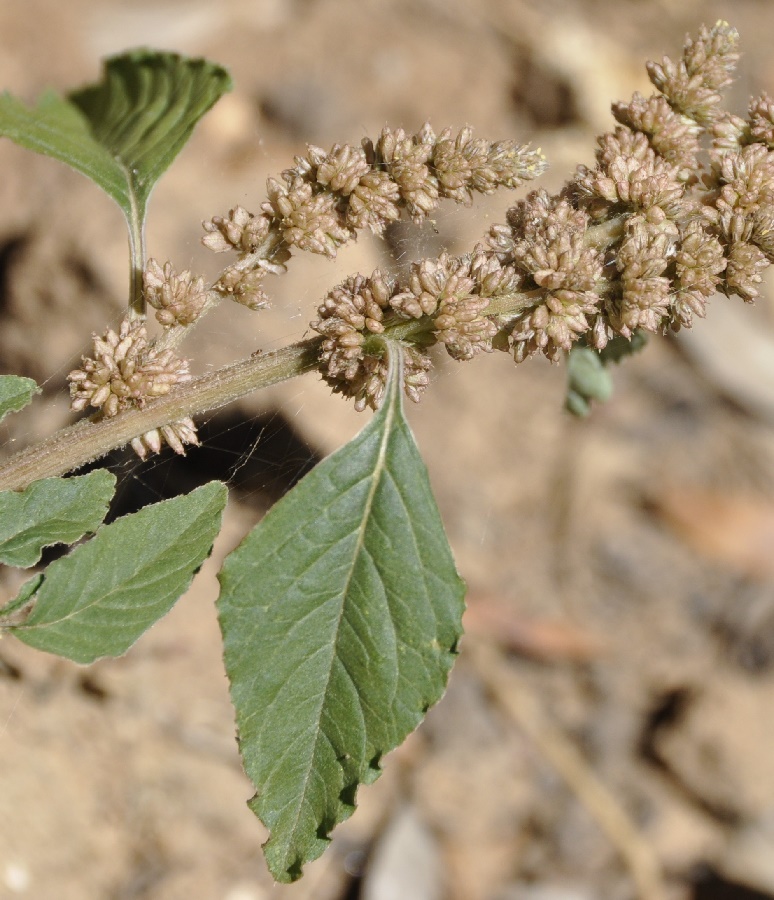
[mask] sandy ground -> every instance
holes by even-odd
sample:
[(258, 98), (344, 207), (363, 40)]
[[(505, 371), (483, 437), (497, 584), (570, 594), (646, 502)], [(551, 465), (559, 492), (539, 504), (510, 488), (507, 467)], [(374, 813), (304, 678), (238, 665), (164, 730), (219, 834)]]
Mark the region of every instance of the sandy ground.
[[(616, 397), (583, 423), (563, 414), (564, 372), (537, 360), (516, 368), (500, 353), (466, 366), (442, 361), (427, 399), (411, 414), (461, 572), (469, 584), (472, 629), (446, 696), (406, 745), (386, 759), (384, 778), (361, 793), (361, 808), (297, 886), (273, 886), (259, 851), (266, 833), (244, 804), (252, 792), (239, 764), (214, 611), (216, 564), (304, 468), (351, 436), (364, 421), (311, 376), (272, 389), (209, 421), (205, 450), (182, 465), (114, 459), (126, 507), (185, 488), (228, 466), (234, 496), (214, 555), (186, 598), (124, 657), (83, 669), (6, 640), (0, 644), (0, 897), (48, 900), (262, 900), (268, 898), (451, 900), (712, 900), (774, 897), (774, 401), (773, 306), (768, 298), (754, 311), (717, 297), (707, 318), (685, 342), (658, 341), (616, 373)], [(541, 145), (553, 166), (542, 183), (557, 188), (577, 164), (593, 160), (594, 136), (610, 127), (609, 103), (648, 88), (643, 60), (678, 53), (685, 33), (722, 16), (740, 28), (745, 54), (732, 101), (741, 113), (750, 93), (774, 89), (774, 5), (767, 1), (625, 0), (263, 0), (119, 2), (0, 3), (0, 83), (29, 101), (48, 85), (64, 89), (95, 79), (100, 57), (142, 44), (213, 58), (232, 70), (237, 87), (205, 120), (153, 196), (149, 226), (150, 254), (210, 274), (217, 265), (199, 244), (200, 220), (261, 201), (266, 177), (285, 168), (305, 145), (352, 141), (390, 125), (470, 125), (490, 139), (511, 137)], [(4, 142), (0, 146), (0, 367), (44, 383), (44, 399), (1, 432), (11, 448), (44, 435), (69, 420), (64, 376), (88, 345), (90, 333), (119, 318), (126, 287), (125, 237), (119, 212), (82, 177)], [(388, 248), (364, 238), (332, 262), (299, 258), (279, 281), (270, 312), (218, 311), (189, 347), (197, 371), (300, 338), (324, 291), (348, 274), (388, 263)], [(391, 252), (401, 262), (446, 248), (463, 252), (504, 216), (509, 198), (496, 196), (470, 210), (443, 208), (436, 232), (393, 231)], [(16, 575), (4, 572), (3, 591), (13, 591)]]

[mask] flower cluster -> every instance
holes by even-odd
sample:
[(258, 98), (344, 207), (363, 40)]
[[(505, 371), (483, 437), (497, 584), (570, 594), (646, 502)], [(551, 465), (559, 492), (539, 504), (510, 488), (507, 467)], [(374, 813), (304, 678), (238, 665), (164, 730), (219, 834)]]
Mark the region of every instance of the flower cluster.
[[(71, 408), (78, 411), (90, 406), (99, 410), (101, 418), (110, 418), (129, 408), (142, 408), (148, 401), (167, 394), (174, 386), (192, 380), (187, 361), (179, 358), (170, 350), (159, 350), (149, 343), (143, 320), (126, 317), (121, 323), (118, 332), (108, 329), (104, 336), (93, 335), (94, 357), (82, 357), (81, 367), (69, 373)], [(143, 458), (148, 450), (158, 452), (162, 443), (167, 443), (178, 453), (184, 453), (184, 444), (197, 444), (195, 424), (187, 418), (143, 435), (132, 442), (132, 447)]]
[(165, 327), (180, 325), (184, 326), (192, 324), (201, 314), (207, 299), (204, 277), (194, 278), (190, 272), (186, 270), (178, 275), (168, 261), (162, 268), (154, 259), (150, 259), (145, 270), (143, 280), (144, 296), (147, 302), (157, 310), (156, 319)]
[[(746, 122), (721, 110), (721, 91), (728, 86), (737, 57), (738, 32), (722, 21), (710, 29), (702, 28), (697, 39), (687, 38), (681, 60), (648, 64), (648, 73), (659, 93), (647, 98), (637, 92), (629, 103), (612, 105), (618, 127), (599, 138), (595, 168), (581, 167), (558, 196), (535, 192), (508, 211), (506, 226), (493, 226), (488, 242), (503, 263), (512, 264), (523, 279), (522, 288), (533, 300), (507, 323), (507, 344), (518, 362), (539, 351), (554, 361), (578, 340), (600, 350), (615, 336), (630, 339), (636, 330), (656, 332), (690, 326), (694, 316), (704, 316), (707, 300), (717, 291), (751, 300), (757, 296), (762, 272), (774, 259), (774, 103), (765, 95), (752, 101)], [(702, 163), (701, 150), (708, 151), (708, 163)]]
[[(658, 333), (690, 326), (716, 292), (756, 299), (763, 270), (774, 260), (774, 102), (765, 94), (751, 102), (746, 121), (723, 111), (721, 101), (738, 58), (738, 32), (722, 21), (686, 40), (681, 60), (647, 64), (655, 95), (612, 105), (617, 127), (599, 138), (595, 167), (581, 166), (559, 194), (535, 191), (509, 209), (505, 224), (492, 227), (487, 246), (465, 257), (442, 256), (415, 264), (405, 284), (382, 288), (377, 315), (354, 317), (339, 303), (341, 288), (329, 295), (313, 327), (326, 337), (321, 365), (326, 378), (370, 406), (378, 390), (361, 391), (366, 379), (378, 380), (371, 334), (388, 330), (422, 354), (428, 343), (441, 342), (455, 359), (465, 360), (493, 346), (510, 350), (517, 362), (539, 352), (555, 362), (577, 342), (602, 351), (613, 337), (631, 340), (637, 331)], [(474, 189), (488, 191), (495, 184), (516, 184), (529, 174), (522, 157), (500, 145), (474, 140), (469, 130), (436, 136), (426, 128), (412, 137), (385, 129), (376, 144), (364, 142), (364, 154), (340, 147), (330, 156), (312, 152), (297, 164), (294, 177), (322, 178), (349, 197), (367, 171), (389, 174), (391, 203), (402, 204), (415, 221), (426, 217), (443, 195), (467, 204)], [(364, 309), (359, 280), (350, 278), (345, 290)], [(409, 336), (404, 322), (414, 319), (417, 326)], [(428, 357), (422, 371), (427, 382)]]
[[(319, 368), (334, 390), (354, 399), (356, 408), (377, 407), (384, 393), (387, 373), (386, 341), (399, 341), (404, 349), (404, 388), (416, 402), (430, 382), (430, 346), (442, 345), (454, 360), (466, 361), (495, 347), (510, 351), (517, 363), (539, 352), (554, 362), (577, 343), (600, 352), (615, 338), (616, 352), (643, 332), (661, 333), (690, 326), (716, 292), (752, 301), (758, 296), (763, 270), (774, 261), (774, 101), (765, 94), (751, 101), (745, 120), (724, 110), (720, 104), (738, 58), (738, 33), (726, 23), (720, 22), (685, 42), (681, 59), (647, 64), (655, 94), (612, 105), (616, 127), (598, 138), (595, 166), (580, 166), (559, 194), (536, 190), (509, 208), (505, 224), (492, 226), (487, 243), (460, 257), (446, 253), (414, 263), (401, 282), (376, 269), (369, 277), (354, 275), (327, 293), (311, 326), (321, 336)], [(202, 279), (151, 260), (145, 272), (144, 295), (163, 326), (189, 326), (221, 295), (257, 310), (268, 302), (262, 286), (266, 273), (283, 273), (294, 248), (332, 257), (363, 228), (378, 234), (404, 213), (417, 224), (429, 219), (444, 198), (468, 205), (476, 192), (488, 194), (500, 187), (514, 188), (544, 171), (542, 154), (509, 141), (491, 142), (473, 137), (472, 129), (433, 131), (427, 123), (415, 134), (385, 127), (376, 140), (364, 139), (359, 147), (338, 143), (328, 151), (312, 146), (279, 176), (267, 181), (267, 196), (255, 214), (239, 206), (204, 223), (204, 244), (215, 252), (233, 252), (237, 257), (207, 290)], [(149, 345), (142, 324), (125, 321), (120, 331), (95, 340), (95, 356), (70, 375), (73, 408), (98, 407), (104, 417), (141, 404), (189, 378), (187, 364), (173, 356), (169, 342)], [(192, 422), (185, 420), (137, 439), (137, 452), (156, 451), (163, 441), (181, 453), (184, 444), (197, 442)]]
[(517, 362), (540, 350), (553, 361), (562, 350), (568, 350), (577, 337), (589, 329), (591, 316), (596, 313), (598, 298), (594, 292), (601, 277), (603, 268), (601, 254), (595, 248), (586, 246), (585, 240), (589, 217), (584, 211), (575, 209), (564, 199), (550, 197), (545, 191), (537, 191), (508, 211), (509, 235), (495, 229), (495, 246), (499, 249), (505, 240), (510, 249), (506, 256), (525, 277), (525, 283), (540, 288), (540, 301), (517, 315), (512, 321), (511, 339)]
[(490, 194), (500, 187), (513, 188), (540, 174), (546, 165), (541, 153), (510, 141), (491, 142), (473, 137), (472, 129), (465, 127), (455, 136), (449, 128), (437, 135), (427, 123), (415, 134), (384, 128), (377, 140), (363, 139), (361, 147), (336, 143), (329, 152), (310, 145), (305, 156), (295, 157), (295, 165), (267, 183), (267, 198), (256, 215), (237, 205), (226, 217), (217, 216), (204, 224), (204, 244), (215, 252), (236, 251), (240, 259), (213, 288), (253, 307), (265, 304), (258, 283), (267, 271), (283, 271), (292, 248), (335, 258), (338, 249), (364, 229), (380, 235), (388, 224), (400, 218), (403, 209), (416, 224), (428, 218), (444, 198), (468, 205), (474, 192)]
[(480, 352), (489, 351), (498, 326), (484, 314), (493, 298), (513, 295), (519, 283), (514, 268), (501, 264), (494, 253), (480, 246), (471, 254), (458, 258), (446, 254), (414, 263), (406, 280), (398, 283), (377, 270), (368, 278), (353, 276), (330, 292), (318, 309), (318, 318), (310, 326), (324, 337), (319, 363), (324, 377), (337, 391), (355, 398), (356, 409), (377, 408), (383, 394), (387, 372), (383, 335), (387, 326), (395, 330), (409, 325), (410, 338), (404, 341), (404, 386), (407, 396), (417, 403), (429, 382), (431, 362), (426, 349), (437, 342), (444, 345), (449, 355), (458, 360), (468, 360)]
[[(318, 310), (319, 318), (312, 323), (312, 327), (323, 336), (320, 364), (323, 375), (335, 391), (354, 398), (356, 409), (377, 408), (383, 396), (387, 373), (387, 365), (384, 348), (374, 337), (383, 334), (385, 314), (390, 311), (390, 301), (395, 289), (394, 282), (376, 269), (369, 278), (358, 275), (351, 277), (328, 293)], [(409, 347), (406, 355), (405, 372), (407, 393), (416, 401), (428, 382), (426, 373), (430, 366), (425, 354), (417, 348)]]

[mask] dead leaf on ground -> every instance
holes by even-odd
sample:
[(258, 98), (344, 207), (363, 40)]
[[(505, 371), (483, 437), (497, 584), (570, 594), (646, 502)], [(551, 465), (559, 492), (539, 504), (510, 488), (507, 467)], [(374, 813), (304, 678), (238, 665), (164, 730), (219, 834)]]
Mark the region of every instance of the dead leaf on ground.
[(494, 642), (503, 649), (545, 662), (587, 662), (600, 656), (604, 651), (603, 640), (569, 621), (528, 618), (515, 615), (511, 605), (492, 596), (476, 595), (470, 598), (463, 620), (465, 630)]
[(774, 578), (774, 502), (744, 494), (723, 493), (700, 487), (673, 487), (650, 499), (650, 504), (657, 514), (695, 551), (733, 569), (741, 574), (755, 578)]

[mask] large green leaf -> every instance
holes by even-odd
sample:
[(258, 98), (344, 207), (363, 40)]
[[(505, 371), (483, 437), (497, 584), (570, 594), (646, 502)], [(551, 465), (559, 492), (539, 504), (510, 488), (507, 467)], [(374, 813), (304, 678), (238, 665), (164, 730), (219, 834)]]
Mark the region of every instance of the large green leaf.
[(457, 573), (423, 464), (402, 410), (400, 349), (394, 348), (392, 370), (382, 409), (353, 441), (322, 462), (273, 508), (226, 561), (222, 570), (219, 613), (244, 765), (258, 792), (250, 806), (272, 832), (265, 848), (268, 865), (278, 882), (299, 878), (303, 864), (324, 852), (331, 829), (353, 812), (357, 785), (376, 779), (382, 755), (399, 744), (420, 722), (429, 706), (442, 696), (461, 632), (464, 586)]
[(187, 141), (198, 121), (231, 85), (230, 77), (224, 69), (206, 60), (185, 58), (176, 54), (139, 50), (105, 60), (103, 81), (62, 97), (52, 92), (45, 93), (34, 107), (29, 107), (6, 92), (0, 98), (0, 134), (27, 148), (62, 161), (99, 184), (121, 207), (135, 235), (139, 233), (150, 193), (155, 183)]
[(30, 403), (34, 394), (39, 393), (40, 389), (33, 379), (10, 375), (2, 375), (0, 379), (0, 421), (9, 413), (22, 409)]
[(11, 566), (28, 567), (38, 563), (44, 547), (59, 543), (71, 544), (89, 532), (95, 531), (104, 519), (115, 488), (115, 476), (103, 469), (83, 476), (44, 479), (33, 483), (25, 490), (0, 492), (0, 562)]
[(167, 612), (188, 587), (193, 577), (209, 554), (218, 531), (227, 496), (226, 488), (221, 482), (212, 482), (186, 495), (158, 503), (101, 528), (92, 540), (76, 548), (67, 556), (50, 564), (35, 595), (32, 611), (23, 623), (9, 629), (22, 641), (37, 648), (66, 657), (80, 663), (89, 663), (102, 656), (116, 656), (125, 652), (150, 626)]

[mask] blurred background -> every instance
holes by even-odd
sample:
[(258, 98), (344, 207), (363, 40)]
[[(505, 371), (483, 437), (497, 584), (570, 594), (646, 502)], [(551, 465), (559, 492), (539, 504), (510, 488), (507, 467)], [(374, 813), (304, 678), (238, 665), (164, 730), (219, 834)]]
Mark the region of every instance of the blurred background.
[[(166, 457), (144, 464), (115, 453), (122, 513), (226, 472), (234, 491), (222, 536), (190, 594), (125, 657), (82, 669), (6, 639), (0, 645), (0, 897), (36, 900), (300, 900), (742, 900), (774, 895), (774, 297), (770, 284), (756, 309), (718, 296), (692, 334), (651, 340), (645, 352), (615, 371), (616, 396), (582, 423), (563, 413), (565, 372), (538, 359), (518, 367), (498, 352), (464, 366), (440, 357), (425, 401), (409, 411), (469, 597), (468, 639), (444, 699), (405, 745), (386, 759), (382, 779), (360, 793), (360, 808), (297, 886), (273, 886), (258, 848), (267, 835), (245, 805), (252, 792), (239, 764), (214, 609), (216, 563), (301, 473), (356, 432), (365, 420), (310, 375), (246, 399), (203, 422), (204, 447), (181, 464)], [(153, 195), (147, 232), (150, 255), (214, 277), (220, 262), (200, 246), (201, 221), (239, 204), (256, 211), (269, 175), (280, 173), (307, 144), (356, 143), (384, 126), (469, 126), (488, 139), (512, 138), (542, 147), (552, 165), (541, 184), (557, 190), (579, 163), (593, 163), (596, 135), (612, 127), (609, 103), (649, 89), (643, 62), (679, 54), (685, 34), (724, 17), (741, 32), (743, 59), (728, 105), (742, 115), (751, 94), (774, 89), (774, 5), (768, 0), (225, 0), (71, 0), (67, 3), (0, 3), (0, 85), (30, 102), (46, 87), (68, 90), (98, 78), (100, 58), (140, 45), (209, 57), (230, 69), (237, 86), (206, 118)], [(1, 429), (6, 448), (17, 449), (70, 421), (65, 376), (90, 347), (90, 334), (119, 321), (127, 290), (126, 238), (120, 211), (81, 175), (3, 141), (0, 149), (0, 371), (31, 376), (44, 385), (43, 399)], [(434, 228), (393, 227), (383, 242), (362, 237), (335, 261), (298, 256), (274, 288), (272, 310), (218, 309), (186, 346), (197, 372), (302, 338), (324, 293), (346, 276), (440, 252), (465, 252), (503, 219), (511, 198), (500, 193), (468, 210), (443, 206)], [(19, 576), (3, 572), (0, 593), (11, 596)]]

